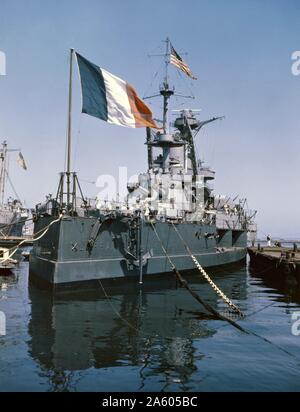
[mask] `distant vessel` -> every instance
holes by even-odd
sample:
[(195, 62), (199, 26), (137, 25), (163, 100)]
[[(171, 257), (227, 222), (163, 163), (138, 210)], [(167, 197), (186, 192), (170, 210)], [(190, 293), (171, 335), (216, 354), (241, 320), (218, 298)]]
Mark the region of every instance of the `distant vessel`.
[[(0, 242), (1, 238), (11, 236), (18, 237), (22, 237), (22, 232), (25, 222), (28, 217), (28, 210), (24, 208), (21, 201), (18, 197), (9, 175), (8, 152), (19, 151), (16, 149), (8, 149), (7, 142), (4, 141), (0, 150)], [(7, 181), (9, 182), (16, 197), (16, 198), (10, 197), (6, 200), (6, 191)], [(24, 162), (23, 157), (22, 160)]]
[[(180, 111), (173, 125), (173, 132), (169, 129), (168, 112), (169, 99), (175, 94), (174, 88), (169, 88), (168, 65), (172, 63), (191, 77), (189, 70), (167, 39), (166, 44), (166, 74), (158, 95), (163, 97), (163, 118), (161, 130), (155, 132), (147, 127), (146, 140), (148, 159), (148, 170), (140, 175), (136, 184), (128, 184), (128, 197), (123, 203), (109, 202), (99, 199), (93, 203), (84, 198), (75, 172), (70, 171), (71, 148), (72, 60), (75, 51), (71, 50), (70, 67), (68, 144), (66, 172), (61, 174), (58, 190), (54, 198), (48, 197), (46, 203), (36, 206), (34, 232), (37, 236), (46, 228), (45, 235), (35, 242), (30, 257), (30, 280), (39, 282), (56, 289), (65, 286), (77, 286), (82, 287), (85, 282), (99, 287), (99, 280), (120, 278), (142, 283), (144, 276), (172, 272), (166, 252), (179, 270), (190, 270), (196, 267), (190, 253), (195, 256), (203, 267), (210, 267), (224, 265), (245, 259), (247, 251), (247, 235), (249, 227), (253, 228), (254, 213), (248, 211), (245, 206), (245, 200), (216, 197), (210, 184), (215, 179), (215, 172), (205, 167), (196, 157), (194, 138), (201, 128), (207, 124), (216, 121), (219, 117), (203, 121), (197, 119), (194, 111), (188, 109)], [(89, 70), (101, 70), (96, 66), (83, 59)], [(174, 54), (177, 59), (174, 64)], [(187, 245), (191, 253), (187, 252)]]

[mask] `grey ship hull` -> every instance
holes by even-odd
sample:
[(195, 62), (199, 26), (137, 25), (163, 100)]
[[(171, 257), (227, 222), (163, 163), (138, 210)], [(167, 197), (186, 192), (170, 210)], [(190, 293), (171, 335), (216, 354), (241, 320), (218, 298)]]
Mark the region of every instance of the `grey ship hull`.
[[(85, 283), (99, 283), (99, 280), (118, 279), (139, 281), (140, 268), (137, 250), (133, 252), (129, 225), (124, 218), (113, 219), (102, 226), (97, 236), (93, 247), (88, 249), (88, 243), (94, 226), (99, 219), (88, 217), (72, 217), (68, 216), (53, 224), (47, 233), (42, 239), (35, 243), (30, 256), (30, 281), (44, 284), (53, 289), (58, 289), (65, 286), (81, 286)], [(202, 266), (206, 268), (228, 264), (244, 260), (247, 250), (247, 232), (243, 230), (223, 230), (218, 232), (215, 226), (188, 222), (175, 225)], [(150, 224), (144, 221), (142, 226), (143, 276), (172, 272), (169, 264)], [(195, 267), (192, 260), (171, 224), (164, 222), (156, 222), (155, 227), (173, 262), (179, 270), (191, 270)], [(47, 226), (54, 218), (49, 216), (40, 218), (35, 224), (35, 232)], [(208, 238), (206, 234), (213, 232), (220, 236)]]

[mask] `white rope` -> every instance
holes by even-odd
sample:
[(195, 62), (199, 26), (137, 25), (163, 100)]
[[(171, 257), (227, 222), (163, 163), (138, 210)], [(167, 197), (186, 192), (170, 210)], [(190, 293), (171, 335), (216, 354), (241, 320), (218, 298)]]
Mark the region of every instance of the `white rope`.
[[(59, 215), (61, 216), (57, 219), (53, 221), (47, 226), (44, 228), (38, 231), (35, 235), (40, 233), (43, 232), (41, 235), (36, 238), (30, 239), (33, 243), (34, 242), (41, 239), (48, 231), (51, 226), (55, 223), (61, 220), (62, 215)], [(13, 251), (8, 257), (0, 259), (0, 264), (1, 264), (10, 259), (16, 252), (20, 247), (23, 244), (29, 241), (27, 240), (29, 239), (24, 239), (15, 247)]]

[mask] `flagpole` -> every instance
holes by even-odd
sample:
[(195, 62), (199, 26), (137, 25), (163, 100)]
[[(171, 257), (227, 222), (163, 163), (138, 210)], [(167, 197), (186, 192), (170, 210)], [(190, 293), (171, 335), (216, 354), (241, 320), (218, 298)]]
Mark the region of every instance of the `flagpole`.
[(71, 171), (71, 135), (72, 129), (71, 131), (72, 119), (72, 75), (73, 57), (74, 49), (70, 48), (70, 62), (69, 83), (69, 90), (68, 111), (68, 121), (67, 142), (67, 163), (66, 167), (67, 193), (67, 209), (69, 208), (70, 198), (70, 187), (71, 181), (70, 177)]

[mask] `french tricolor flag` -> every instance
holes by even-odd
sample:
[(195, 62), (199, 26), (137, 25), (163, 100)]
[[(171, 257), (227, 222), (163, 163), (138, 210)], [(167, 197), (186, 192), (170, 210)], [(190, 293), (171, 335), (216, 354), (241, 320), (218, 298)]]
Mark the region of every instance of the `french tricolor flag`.
[(148, 106), (139, 98), (134, 88), (125, 81), (92, 63), (76, 52), (76, 56), (80, 74), (82, 93), (82, 112), (101, 119), (110, 123), (134, 128), (143, 127), (158, 128), (152, 117), (152, 113)]

